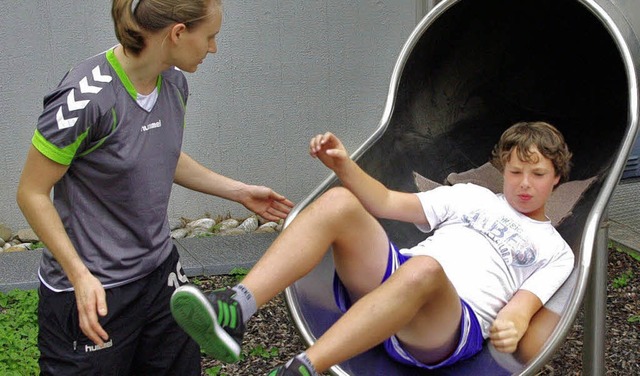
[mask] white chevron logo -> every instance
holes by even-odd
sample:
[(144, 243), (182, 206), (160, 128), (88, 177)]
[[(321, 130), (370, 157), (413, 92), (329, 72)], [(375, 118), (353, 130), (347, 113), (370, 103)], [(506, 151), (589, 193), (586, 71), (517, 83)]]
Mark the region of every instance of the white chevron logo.
[(88, 81), (87, 77), (85, 77), (79, 82), (80, 86), (80, 91), (83, 93), (90, 93), (95, 94), (99, 93), (102, 89), (101, 87), (93, 86), (91, 86), (88, 82)]
[[(72, 89), (67, 97), (67, 105), (70, 112), (83, 109), (87, 106), (90, 100), (75, 100), (75, 89)], [(57, 124), (60, 130), (72, 127), (76, 124), (78, 118), (76, 117), (64, 119), (62, 107), (61, 105), (56, 115)], [(98, 94), (102, 89), (102, 87), (90, 85), (88, 81), (88, 77), (84, 76), (79, 83), (81, 93)], [(103, 75), (100, 70), (99, 66), (96, 66), (92, 71), (92, 76), (95, 82), (108, 83), (112, 81), (112, 77), (109, 75)]]
[(75, 89), (72, 89), (67, 97), (67, 104), (69, 108), (69, 111), (74, 111), (82, 109), (84, 109), (90, 101), (91, 100), (84, 100), (76, 101), (75, 98)]
[(65, 119), (63, 115), (62, 106), (60, 106), (56, 116), (57, 123), (59, 129), (64, 129), (69, 128), (74, 126), (78, 118), (77, 117), (73, 118)]
[(92, 71), (93, 79), (98, 82), (108, 83), (112, 81), (112, 77), (108, 75), (102, 75), (99, 66), (96, 66)]

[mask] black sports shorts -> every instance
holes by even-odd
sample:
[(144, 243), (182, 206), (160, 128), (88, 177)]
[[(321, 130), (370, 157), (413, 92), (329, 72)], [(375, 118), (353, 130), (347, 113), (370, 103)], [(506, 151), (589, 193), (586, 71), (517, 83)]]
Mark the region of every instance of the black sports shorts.
[(42, 375), (187, 375), (199, 376), (201, 372), (199, 347), (175, 322), (170, 312), (169, 304), (171, 295), (177, 286), (186, 283), (187, 279), (181, 266), (175, 245), (168, 259), (153, 272), (142, 279), (117, 287), (106, 290), (108, 312), (107, 316), (99, 318), (99, 322), (110, 337), (103, 347), (98, 347), (84, 335), (80, 329), (74, 292), (55, 292), (40, 283), (38, 314), (39, 325), (38, 346), (41, 354), (39, 363)]

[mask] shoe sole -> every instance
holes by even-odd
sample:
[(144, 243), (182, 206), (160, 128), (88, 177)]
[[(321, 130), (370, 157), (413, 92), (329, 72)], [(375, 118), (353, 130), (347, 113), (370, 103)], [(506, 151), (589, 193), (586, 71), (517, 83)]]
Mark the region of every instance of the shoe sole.
[(206, 354), (216, 359), (229, 363), (237, 362), (240, 358), (240, 346), (218, 323), (217, 316), (206, 296), (196, 287), (189, 285), (185, 285), (177, 288), (172, 295), (170, 302), (171, 313), (176, 321), (185, 331), (189, 336), (195, 340)]

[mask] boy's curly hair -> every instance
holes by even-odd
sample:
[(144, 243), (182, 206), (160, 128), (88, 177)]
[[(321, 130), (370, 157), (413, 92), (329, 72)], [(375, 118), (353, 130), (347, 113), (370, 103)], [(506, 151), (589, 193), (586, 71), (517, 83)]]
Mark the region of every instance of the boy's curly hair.
[(572, 155), (566, 143), (562, 134), (552, 125), (545, 122), (538, 121), (536, 122), (518, 122), (507, 129), (502, 135), (492, 151), (492, 158), (491, 163), (503, 173), (504, 167), (510, 158), (511, 152), (515, 149), (518, 156), (522, 161), (530, 162), (534, 162), (533, 157), (532, 148), (536, 148), (543, 156), (551, 160), (554, 167), (556, 176), (560, 175), (560, 183), (567, 181), (570, 173)]

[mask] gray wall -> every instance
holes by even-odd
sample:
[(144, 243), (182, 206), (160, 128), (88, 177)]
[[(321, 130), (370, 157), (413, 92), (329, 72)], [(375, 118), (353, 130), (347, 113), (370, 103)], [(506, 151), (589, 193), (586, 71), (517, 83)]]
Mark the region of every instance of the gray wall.
[[(307, 196), (328, 174), (328, 170), (307, 155), (307, 145), (311, 136), (328, 130), (337, 133), (350, 151), (354, 151), (376, 127), (381, 117), (391, 73), (400, 49), (412, 30), (425, 6), (423, 1), (372, 0), (368, 1), (301, 0), (226, 0), (218, 54), (209, 56), (195, 74), (188, 75), (191, 91), (183, 149), (205, 165), (220, 173), (242, 181), (270, 186), (296, 202)], [(0, 144), (3, 172), (0, 182), (0, 220), (14, 230), (27, 226), (15, 202), (16, 188), (36, 121), (41, 111), (43, 96), (54, 88), (67, 70), (81, 60), (105, 50), (116, 44), (110, 14), (110, 0), (35, 0), (25, 1), (3, 0), (0, 5), (0, 111), (2, 118)], [(192, 192), (176, 186), (171, 199), (170, 217), (198, 217), (206, 213), (242, 216), (248, 213), (238, 204)]]

